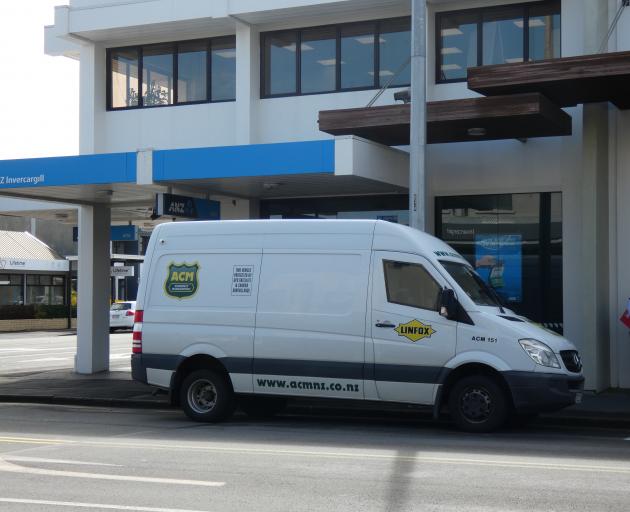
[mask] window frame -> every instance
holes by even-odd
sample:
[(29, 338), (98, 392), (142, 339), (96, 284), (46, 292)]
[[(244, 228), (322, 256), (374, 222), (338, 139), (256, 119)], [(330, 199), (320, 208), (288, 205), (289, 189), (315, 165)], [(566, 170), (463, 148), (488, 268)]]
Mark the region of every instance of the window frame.
[[(558, 14), (560, 15), (560, 31), (562, 34), (562, 12), (560, 0), (547, 0), (543, 2), (530, 2), (511, 4), (505, 4), (474, 8), (450, 11), (440, 11), (435, 14), (435, 83), (440, 84), (459, 83), (467, 81), (467, 77), (461, 78), (445, 79), (441, 79), (442, 50), (441, 23), (443, 18), (452, 15), (476, 15), (477, 37), (477, 58), (476, 67), (483, 66), (483, 34), (484, 14), (492, 14), (492, 12), (505, 8), (522, 9), (523, 13), (523, 62), (529, 62), (529, 54), (530, 50), (529, 46), (530, 30), (529, 22), (530, 18), (530, 8), (535, 7), (557, 4), (559, 8)], [(560, 45), (559, 51), (562, 56), (562, 49)]]
[[(411, 31), (411, 16), (398, 16), (398, 17), (373, 20), (369, 19), (360, 21), (336, 24), (320, 25), (261, 32), (260, 37), (260, 98), (263, 99), (326, 94), (333, 94), (341, 92), (349, 92), (381, 89), (379, 82), (380, 62), (380, 45), (381, 25), (386, 22), (402, 20), (408, 20)], [(314, 29), (335, 29), (335, 89), (327, 91), (307, 92), (303, 93), (301, 85), (301, 60), (302, 32)], [(346, 88), (341, 88), (341, 33), (343, 28), (360, 25), (372, 22), (375, 26), (374, 36), (373, 77), (373, 84), (369, 86)], [(267, 63), (265, 57), (265, 48), (266, 38), (278, 34), (287, 32), (295, 32), (297, 37), (295, 61), (295, 92), (290, 93), (270, 94), (266, 92)], [(410, 87), (411, 83), (394, 86), (396, 88)]]
[[(214, 41), (225, 41), (232, 39), (236, 49), (236, 35), (228, 35), (209, 38), (202, 38), (154, 43), (139, 45), (133, 45), (121, 47), (106, 47), (106, 111), (117, 111), (160, 108), (211, 103), (218, 103), (235, 102), (236, 98), (232, 99), (212, 100), (212, 46)], [(163, 45), (173, 45), (173, 104), (145, 105), (142, 97), (143, 77), (143, 56), (145, 48)], [(192, 43), (205, 43), (206, 57), (206, 100), (179, 101), (178, 87), (179, 78), (178, 74), (180, 45), (185, 45)], [(136, 50), (138, 54), (138, 87), (139, 93), (138, 104), (134, 106), (113, 107), (112, 61), (111, 56), (113, 51)]]
[(425, 311), (438, 312), (439, 310), (439, 302), (438, 304), (439, 294), (436, 298), (436, 304), (434, 309), (425, 308), (410, 304), (398, 302), (390, 299), (389, 280), (388, 282), (387, 264), (390, 263), (402, 265), (407, 265), (420, 268), (435, 284), (438, 290), (438, 295), (442, 287), (438, 281), (434, 277), (425, 267), (423, 264), (419, 263), (389, 259), (384, 257), (382, 260), (386, 299), (388, 304), (391, 304), (418, 309)]

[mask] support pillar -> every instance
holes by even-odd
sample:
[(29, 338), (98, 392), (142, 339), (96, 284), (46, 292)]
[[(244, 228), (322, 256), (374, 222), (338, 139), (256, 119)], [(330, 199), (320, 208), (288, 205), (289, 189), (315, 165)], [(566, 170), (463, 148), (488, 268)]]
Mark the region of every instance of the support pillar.
[(79, 228), (78, 251), (78, 291), (77, 352), (75, 358), (75, 372), (82, 374), (91, 374), (109, 370), (109, 317), (110, 275), (110, 228), (111, 214), (109, 208), (103, 204), (92, 206), (81, 206), (78, 210)]

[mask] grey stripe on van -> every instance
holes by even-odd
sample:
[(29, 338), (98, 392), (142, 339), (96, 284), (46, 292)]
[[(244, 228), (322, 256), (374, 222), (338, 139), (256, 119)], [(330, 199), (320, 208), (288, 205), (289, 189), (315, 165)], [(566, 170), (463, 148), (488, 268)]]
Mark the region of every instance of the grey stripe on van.
[[(297, 376), (362, 380), (362, 379), (392, 382), (425, 383), (443, 383), (451, 369), (434, 366), (394, 365), (388, 364), (370, 364), (345, 362), (280, 359), (260, 359), (227, 357), (220, 359), (229, 373), (268, 375)], [(176, 370), (179, 365), (185, 358), (181, 356), (154, 354), (142, 354), (143, 367), (170, 370)]]

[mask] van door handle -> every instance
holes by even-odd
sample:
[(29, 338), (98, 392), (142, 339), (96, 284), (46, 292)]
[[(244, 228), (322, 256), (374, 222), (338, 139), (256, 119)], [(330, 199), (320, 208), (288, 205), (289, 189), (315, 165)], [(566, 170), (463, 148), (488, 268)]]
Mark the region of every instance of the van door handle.
[(376, 327), (385, 328), (394, 328), (395, 326), (395, 325), (388, 321), (380, 322), (379, 320), (375, 325)]

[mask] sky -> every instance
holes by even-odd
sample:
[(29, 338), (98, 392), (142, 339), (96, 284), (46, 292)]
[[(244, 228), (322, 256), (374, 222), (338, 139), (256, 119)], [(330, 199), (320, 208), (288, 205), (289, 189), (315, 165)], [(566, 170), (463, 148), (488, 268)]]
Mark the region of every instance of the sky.
[(0, 160), (9, 159), (69, 155), (78, 154), (79, 140), (79, 62), (65, 57), (52, 57), (44, 54), (44, 26), (54, 24), (54, 6), (68, 4), (67, 0), (1, 0), (0, 23), (0, 122)]

